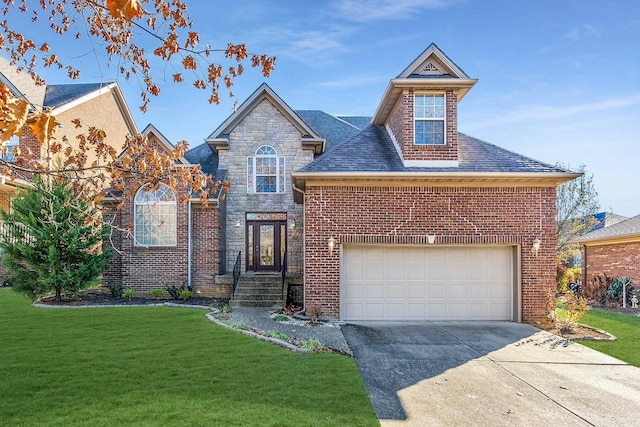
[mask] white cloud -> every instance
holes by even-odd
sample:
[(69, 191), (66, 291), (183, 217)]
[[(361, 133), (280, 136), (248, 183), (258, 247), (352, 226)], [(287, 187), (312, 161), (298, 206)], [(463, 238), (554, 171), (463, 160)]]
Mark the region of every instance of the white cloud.
[(599, 32), (594, 26), (587, 24), (583, 24), (579, 26), (569, 29), (565, 34), (566, 37), (574, 41), (578, 41), (593, 37), (600, 36)]
[(336, 25), (326, 27), (321, 30), (301, 27), (295, 23), (290, 24), (273, 27), (265, 27), (260, 29), (252, 34), (253, 44), (258, 40), (260, 45), (269, 46), (269, 51), (279, 55), (284, 55), (302, 62), (315, 63), (321, 60), (327, 60), (336, 53), (344, 52), (349, 50), (342, 41), (354, 30), (350, 28)]
[(332, 5), (334, 10), (344, 19), (360, 22), (365, 22), (377, 20), (393, 20), (411, 18), (414, 14), (424, 10), (444, 8), (450, 6), (460, 3), (460, 0), (369, 0), (365, 1), (361, 0), (335, 0)]

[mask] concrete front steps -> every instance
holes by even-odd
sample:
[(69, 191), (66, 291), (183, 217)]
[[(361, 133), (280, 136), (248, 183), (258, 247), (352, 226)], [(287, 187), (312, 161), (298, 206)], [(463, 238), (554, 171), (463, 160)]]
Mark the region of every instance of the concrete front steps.
[(231, 307), (264, 307), (281, 308), (285, 307), (287, 290), (286, 285), (283, 291), (282, 274), (253, 274), (252, 273), (240, 275), (234, 295), (230, 302)]

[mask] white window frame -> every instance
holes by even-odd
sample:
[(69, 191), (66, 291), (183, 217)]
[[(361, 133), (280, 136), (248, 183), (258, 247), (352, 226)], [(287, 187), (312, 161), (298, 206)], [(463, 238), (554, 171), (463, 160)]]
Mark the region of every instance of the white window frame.
[[(442, 92), (416, 92), (414, 95), (414, 116), (413, 120), (414, 132), (414, 145), (425, 146), (425, 145), (438, 146), (445, 146), (447, 143), (447, 119), (446, 108), (447, 106), (446, 93)], [(443, 143), (427, 142), (423, 142), (419, 143), (417, 138), (416, 125), (419, 122), (441, 122), (443, 130)], [(419, 117), (416, 99), (419, 97), (441, 97), (443, 101), (443, 110), (442, 117)]]
[[(256, 151), (254, 156), (247, 157), (247, 194), (282, 194), (286, 193), (286, 168), (285, 157), (279, 156), (277, 151), (272, 145), (260, 145)], [(265, 177), (268, 176), (275, 176), (276, 192), (268, 191), (257, 191), (257, 182), (259, 177)], [(257, 165), (258, 159), (268, 159), (275, 159), (275, 174), (259, 174), (257, 170)], [(269, 153), (264, 153), (265, 150), (273, 151)]]
[[(139, 247), (173, 247), (177, 246), (177, 204), (175, 192), (165, 184), (161, 183), (157, 190), (150, 189), (148, 184), (139, 189), (134, 199), (134, 246)], [(139, 221), (140, 215), (146, 219), (146, 223)], [(160, 232), (154, 236), (154, 230), (160, 230)]]
[(12, 163), (16, 160), (14, 152), (17, 146), (18, 148), (20, 143), (19, 137), (14, 135), (7, 141), (2, 142), (2, 160), (8, 163)]

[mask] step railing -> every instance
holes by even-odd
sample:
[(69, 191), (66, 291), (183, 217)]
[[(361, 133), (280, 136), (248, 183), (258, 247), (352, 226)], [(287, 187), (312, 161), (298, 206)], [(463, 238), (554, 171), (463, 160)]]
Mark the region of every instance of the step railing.
[(232, 294), (232, 298), (235, 297), (235, 293), (240, 276), (241, 266), (241, 251), (237, 254), (236, 260), (233, 269), (233, 277)]
[(281, 294), (284, 300), (286, 306), (286, 300), (284, 292), (285, 292), (286, 273), (287, 265), (287, 260), (288, 252), (285, 250), (283, 255), (281, 268), (282, 278), (282, 287)]

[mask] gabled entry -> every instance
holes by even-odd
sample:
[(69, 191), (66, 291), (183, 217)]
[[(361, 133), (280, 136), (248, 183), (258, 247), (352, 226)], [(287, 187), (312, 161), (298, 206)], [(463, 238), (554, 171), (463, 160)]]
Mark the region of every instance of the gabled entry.
[(251, 271), (276, 272), (281, 271), (284, 254), (286, 250), (286, 233), (287, 213), (246, 213), (246, 266), (247, 271)]

